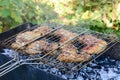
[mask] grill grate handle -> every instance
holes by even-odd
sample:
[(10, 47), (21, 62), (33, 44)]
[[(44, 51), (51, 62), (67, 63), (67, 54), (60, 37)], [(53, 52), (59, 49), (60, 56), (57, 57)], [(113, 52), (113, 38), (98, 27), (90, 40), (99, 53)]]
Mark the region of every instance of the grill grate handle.
[[(14, 60), (12, 60), (8, 62), (1, 66), (0, 66), (3, 69), (0, 69), (0, 77), (1, 77), (6, 74), (9, 73), (11, 71), (19, 67), (19, 66), (24, 65), (22, 63), (24, 63), (24, 61), (23, 60), (20, 60), (20, 61), (14, 61)], [(11, 62), (12, 62), (12, 63)], [(11, 64), (10, 63), (11, 63)], [(9, 65), (10, 64), (10, 65)]]

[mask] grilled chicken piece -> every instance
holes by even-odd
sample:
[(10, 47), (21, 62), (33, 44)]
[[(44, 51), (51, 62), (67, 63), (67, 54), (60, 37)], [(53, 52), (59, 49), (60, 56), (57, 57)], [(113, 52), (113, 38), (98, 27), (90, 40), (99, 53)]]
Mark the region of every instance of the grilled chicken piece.
[(39, 34), (42, 36), (51, 31), (53, 29), (46, 26), (41, 26), (32, 31)]
[(105, 49), (107, 45), (107, 43), (106, 42), (102, 40), (99, 40), (94, 43), (89, 45), (88, 45), (81, 50), (81, 52), (91, 54), (98, 54), (104, 50), (105, 50)]
[[(26, 52), (28, 54), (37, 54), (41, 52), (41, 51), (47, 53), (57, 48), (58, 46), (58, 44), (56, 43), (49, 43), (43, 40), (38, 40), (40, 41), (37, 41), (33, 43), (32, 43), (26, 47), (25, 53)], [(54, 53), (50, 53), (50, 55), (56, 54)]]
[(20, 33), (16, 36), (16, 40), (15, 43), (14, 43), (10, 46), (15, 49), (22, 49), (23, 47), (21, 46), (23, 46), (27, 43), (36, 38), (40, 36), (38, 33), (35, 33), (31, 31), (26, 31), (28, 32)]
[(39, 53), (43, 50), (46, 49), (45, 45), (48, 44), (46, 41), (40, 40), (41, 41), (37, 41), (30, 44), (26, 47), (25, 52), (28, 54), (35, 54)]
[(67, 52), (62, 52), (58, 57), (57, 59), (60, 61), (65, 62), (82, 62), (87, 61), (91, 58), (89, 54), (76, 54), (78, 53), (74, 54)]
[(14, 44), (13, 42), (12, 46), (11, 44), (12, 48), (17, 49), (23, 49), (23, 47), (21, 46), (23, 46), (27, 43), (36, 38), (46, 34), (46, 33), (51, 31), (51, 28), (49, 28), (45, 26), (40, 26), (42, 27), (39, 27), (32, 31), (28, 31), (23, 33), (18, 34), (16, 37), (16, 40)]
[(83, 41), (81, 42), (88, 45), (95, 43), (98, 39), (95, 37), (91, 35), (84, 35), (79, 38), (81, 40), (79, 41)]
[(63, 46), (62, 47), (62, 51), (64, 52), (73, 53), (71, 54), (76, 54), (78, 51), (76, 47), (72, 44), (67, 44)]
[(84, 47), (81, 51), (83, 53), (93, 54), (97, 54), (101, 52), (106, 48), (107, 44), (107, 42), (101, 39), (99, 39), (91, 35), (84, 35), (79, 38), (83, 43), (84, 44), (88, 45)]
[(58, 30), (53, 33), (61, 37), (60, 42), (61, 43), (63, 43), (75, 37), (76, 35), (77, 37), (77, 34), (72, 32), (70, 32), (61, 28), (61, 29)]

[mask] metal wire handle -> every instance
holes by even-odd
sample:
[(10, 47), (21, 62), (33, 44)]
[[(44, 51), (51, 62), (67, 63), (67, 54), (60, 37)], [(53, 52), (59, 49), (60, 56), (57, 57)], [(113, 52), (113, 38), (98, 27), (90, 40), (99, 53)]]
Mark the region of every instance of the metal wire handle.
[(15, 59), (13, 59), (0, 66), (0, 71), (1, 71), (8, 68), (14, 61), (15, 63)]
[(12, 54), (14, 54), (14, 58), (0, 66), (0, 72), (3, 70), (7, 69), (7, 68), (17, 61), (19, 61), (19, 53), (17, 53), (16, 51)]
[(10, 65), (8, 65), (4, 70), (3, 67), (1, 72), (0, 70), (0, 77), (1, 77), (6, 74), (15, 69), (24, 64), (21, 64), (25, 62), (22, 60), (19, 61), (16, 61)]

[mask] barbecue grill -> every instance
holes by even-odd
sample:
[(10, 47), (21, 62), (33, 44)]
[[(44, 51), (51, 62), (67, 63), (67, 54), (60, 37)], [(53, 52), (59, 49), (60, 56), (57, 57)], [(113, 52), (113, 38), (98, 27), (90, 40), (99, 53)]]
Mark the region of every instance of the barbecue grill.
[[(66, 30), (77, 33), (79, 35), (77, 35), (71, 39), (70, 39), (67, 41), (58, 46), (57, 48), (51, 51), (50, 51), (46, 54), (42, 53), (34, 55), (26, 55), (24, 51), (16, 49), (12, 49), (11, 46), (12, 43), (15, 42), (16, 36), (20, 33), (22, 33), (26, 31), (30, 31), (35, 29), (41, 25), (34, 25), (30, 23), (25, 23), (13, 29), (8, 31), (1, 34), (0, 35), (0, 47), (1, 49), (5, 48), (9, 49), (13, 51), (13, 59), (6, 63), (0, 66), (0, 77), (4, 75), (18, 67), (25, 64), (33, 65), (37, 65), (34, 67), (37, 67), (41, 69), (41, 71), (42, 72), (46, 74), (46, 72), (44, 71), (42, 71), (42, 68), (45, 66), (54, 68), (61, 71), (62, 72), (68, 74), (72, 73), (73, 74), (79, 71), (84, 67), (89, 64), (89, 63), (93, 61), (104, 53), (117, 43), (118, 40), (116, 36), (109, 35), (101, 33), (87, 29), (82, 28), (78, 27), (68, 27), (64, 25), (52, 24), (47, 25), (53, 29), (51, 31), (46, 33), (45, 35), (38, 37), (37, 38), (33, 40), (28, 42), (28, 43), (20, 47), (23, 47), (38, 40), (43, 40), (51, 42), (58, 42), (59, 40), (59, 38), (54, 35), (52, 36), (47, 36), (50, 34), (54, 34), (55, 31), (61, 28), (64, 28)], [(70, 63), (59, 62), (61, 61), (57, 60), (57, 56), (61, 53), (60, 52), (59, 50), (56, 55), (52, 56), (49, 56), (49, 54), (50, 54), (57, 50), (63, 46), (67, 44), (72, 43), (77, 46), (78, 49), (80, 49), (86, 44), (80, 44), (75, 40), (80, 36), (85, 34), (89, 34), (101, 39), (105, 40), (107, 43), (108, 44), (106, 49), (100, 53), (99, 54), (95, 54), (91, 55), (92, 58), (88, 61), (76, 63), (68, 62)], [(61, 80), (61, 78), (53, 78), (53, 77), (48, 80)], [(53, 75), (56, 76), (58, 75)]]

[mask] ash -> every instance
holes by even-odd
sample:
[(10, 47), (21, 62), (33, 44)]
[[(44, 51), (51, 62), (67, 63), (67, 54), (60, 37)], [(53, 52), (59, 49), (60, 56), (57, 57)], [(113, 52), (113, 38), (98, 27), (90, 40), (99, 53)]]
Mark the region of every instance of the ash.
[(3, 53), (2, 54), (6, 55), (13, 58), (14, 56), (14, 50), (8, 49), (3, 49)]
[[(110, 57), (106, 57), (104, 58), (99, 58), (93, 61), (86, 66), (82, 69), (75, 73), (66, 73), (66, 69), (65, 71), (58, 69), (60, 68), (56, 68), (53, 66), (47, 65), (49, 64), (54, 65), (56, 64), (52, 63), (42, 64), (42, 63), (38, 65), (31, 65), (34, 67), (42, 70), (46, 72), (50, 72), (49, 73), (57, 75), (65, 79), (70, 80), (120, 80), (120, 61), (112, 59), (108, 58)], [(9, 49), (4, 49), (3, 55), (4, 54), (13, 58), (14, 54), (13, 56), (14, 51)]]

